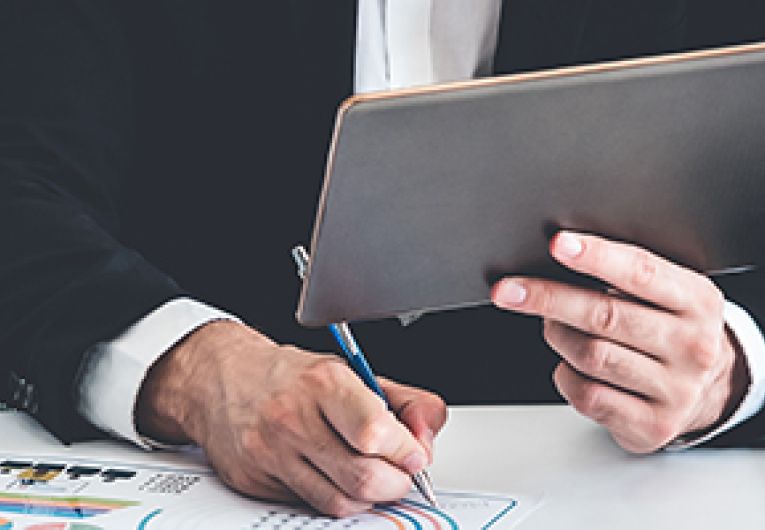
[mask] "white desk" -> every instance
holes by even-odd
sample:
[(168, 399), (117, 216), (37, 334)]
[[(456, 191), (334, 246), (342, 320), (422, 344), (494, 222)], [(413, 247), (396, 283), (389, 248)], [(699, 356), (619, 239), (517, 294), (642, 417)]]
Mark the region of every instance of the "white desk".
[[(523, 530), (546, 529), (610, 529), (627, 530), (692, 529), (765, 530), (765, 451), (747, 450), (697, 450), (640, 457), (627, 455), (612, 443), (607, 434), (565, 406), (454, 407), (449, 423), (438, 442), (433, 477), (438, 487), (462, 490), (478, 490), (514, 493), (545, 494), (542, 506), (519, 526)], [(31, 420), (16, 413), (0, 413), (0, 451), (65, 451), (77, 456), (114, 457), (116, 447), (122, 457), (137, 461), (181, 461), (189, 456), (144, 453), (119, 444), (101, 442), (80, 444), (64, 450)]]

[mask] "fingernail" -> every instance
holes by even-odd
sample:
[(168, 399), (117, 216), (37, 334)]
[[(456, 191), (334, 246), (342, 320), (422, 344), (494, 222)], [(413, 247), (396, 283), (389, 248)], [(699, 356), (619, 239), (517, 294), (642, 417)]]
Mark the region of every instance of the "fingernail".
[(496, 301), (499, 305), (508, 305), (512, 306), (521, 304), (527, 299), (527, 289), (520, 284), (514, 281), (503, 281), (498, 287), (495, 295)]
[(558, 235), (555, 246), (556, 251), (559, 256), (570, 259), (575, 258), (581, 254), (583, 250), (583, 245), (580, 238), (568, 232), (563, 232)]
[(427, 457), (420, 451), (415, 451), (406, 458), (403, 463), (404, 469), (410, 474), (415, 474), (423, 470), (427, 465)]

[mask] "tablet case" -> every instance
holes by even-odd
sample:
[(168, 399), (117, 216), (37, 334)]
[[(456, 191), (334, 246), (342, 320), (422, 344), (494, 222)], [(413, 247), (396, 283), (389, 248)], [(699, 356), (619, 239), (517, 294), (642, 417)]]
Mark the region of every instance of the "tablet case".
[(557, 272), (547, 254), (550, 233), (561, 226), (643, 245), (664, 256), (701, 271), (756, 264), (765, 257), (763, 186), (765, 167), (765, 43), (495, 78), (351, 98), (340, 108), (310, 249), (312, 262), (304, 282), (297, 316), (304, 326), (387, 317), (413, 311), (455, 308), (488, 303), (491, 284), (504, 274), (529, 273), (555, 276)]

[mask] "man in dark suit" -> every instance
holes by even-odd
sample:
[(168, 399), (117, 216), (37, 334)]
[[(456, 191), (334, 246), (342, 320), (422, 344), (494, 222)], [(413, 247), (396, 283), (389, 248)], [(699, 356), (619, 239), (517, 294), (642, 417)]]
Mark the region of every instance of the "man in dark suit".
[[(260, 2), (106, 2), (29, 0), (0, 4), (0, 372), (0, 401), (28, 411), (66, 442), (111, 433), (145, 444), (198, 442), (222, 478), (234, 488), (256, 496), (279, 499), (302, 498), (320, 510), (343, 515), (404, 494), (409, 484), (406, 472), (419, 471), (432, 456), (432, 439), (446, 419), (443, 404), (434, 394), (389, 382), (384, 385), (402, 423), (397, 422), (339, 361), (309, 352), (334, 348), (322, 333), (300, 329), (292, 319), (297, 286), (287, 249), (309, 233), (334, 111), (340, 100), (362, 85), (374, 89), (468, 75), (512, 72), (759, 39), (753, 1), (738, 5), (683, 1), (515, 0), (496, 4), (492, 31), (490, 1), (484, 5), (487, 25), (478, 30), (472, 71), (453, 70), (422, 80), (393, 53), (390, 41), (407, 42), (407, 36), (376, 27), (369, 3), (349, 0)], [(649, 303), (639, 304), (528, 278), (502, 280), (493, 293), (498, 307), (545, 318), (544, 336), (563, 361), (541, 342), (537, 319), (512, 318), (489, 308), (432, 316), (404, 331), (387, 322), (360, 325), (360, 336), (381, 371), (434, 389), (454, 403), (554, 400), (547, 374), (556, 363), (557, 387), (576, 408), (605, 425), (624, 448), (645, 453), (677, 440), (702, 441), (726, 428), (729, 441), (753, 441), (765, 432), (759, 416), (742, 424), (758, 408), (753, 356), (763, 340), (756, 325), (765, 315), (765, 281), (754, 273), (717, 285), (641, 250), (575, 234), (559, 234), (552, 243), (553, 256), (571, 269), (599, 277)], [(486, 364), (463, 361), (480, 353)], [(440, 371), (429, 370), (436, 355)], [(437, 64), (462, 65), (461, 59)]]

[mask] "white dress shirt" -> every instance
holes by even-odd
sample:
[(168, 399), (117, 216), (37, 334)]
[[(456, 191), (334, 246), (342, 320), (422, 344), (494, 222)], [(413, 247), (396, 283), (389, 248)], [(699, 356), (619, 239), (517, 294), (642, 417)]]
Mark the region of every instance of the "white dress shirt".
[(466, 10), (464, 0), (359, 0), (355, 86), (357, 93), (400, 88), (466, 79), (491, 73), (497, 38), (502, 0), (471, 0), (470, 8)]
[[(501, 0), (471, 0), (469, 9), (465, 9), (465, 0), (359, 0), (355, 82), (357, 93), (465, 79), (490, 73), (497, 39)], [(96, 345), (88, 352), (79, 383), (79, 411), (97, 427), (145, 447), (156, 445), (137, 434), (134, 419), (134, 411), (138, 393), (148, 370), (163, 353), (194, 330), (213, 320), (236, 318), (220, 310), (187, 298), (180, 298), (166, 303), (141, 319), (113, 341)], [(701, 443), (739, 424), (759, 411), (765, 400), (765, 339), (753, 319), (742, 309), (728, 301), (725, 310), (725, 321), (742, 346), (746, 355), (752, 382), (742, 403), (725, 424), (697, 440), (679, 440), (673, 447), (687, 447)]]

